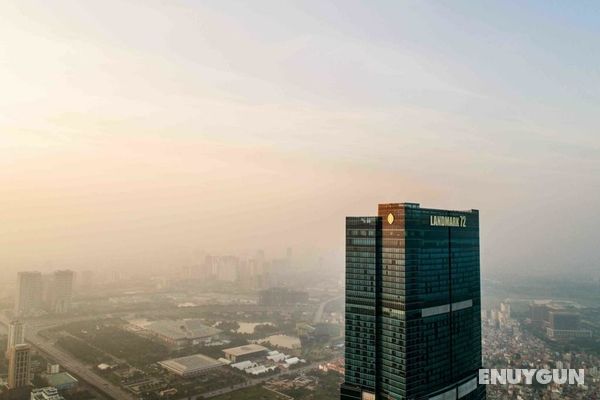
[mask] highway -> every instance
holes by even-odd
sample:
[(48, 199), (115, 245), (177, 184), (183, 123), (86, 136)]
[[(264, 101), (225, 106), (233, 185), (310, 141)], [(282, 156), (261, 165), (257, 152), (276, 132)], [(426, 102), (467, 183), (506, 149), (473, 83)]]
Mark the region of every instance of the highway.
[[(86, 383), (107, 397), (114, 400), (136, 400), (137, 398), (122, 389), (116, 385), (98, 375), (89, 367), (70, 354), (61, 350), (50, 341), (39, 335), (40, 331), (49, 327), (26, 323), (25, 324), (25, 337), (27, 342), (40, 352), (44, 354), (60, 364), (62, 368)], [(0, 318), (0, 323), (6, 325), (9, 323), (3, 314)]]
[(321, 303), (315, 314), (313, 321), (313, 324), (316, 324), (322, 322), (322, 320), (324, 312), (325, 307), (331, 302), (338, 300), (344, 297), (345, 296), (341, 295), (327, 300)]
[[(56, 346), (51, 340), (45, 338), (38, 333), (57, 324), (55, 321), (37, 322), (32, 322), (25, 321), (26, 326), (25, 331), (26, 341), (41, 353), (52, 359), (63, 367), (62, 368), (86, 383), (105, 396), (113, 400), (138, 400), (135, 396), (109, 381), (98, 375), (94, 372), (93, 368), (80, 361), (72, 355)], [(267, 377), (249, 380), (248, 382), (201, 395), (197, 398), (208, 398), (262, 383), (284, 373), (275, 375), (271, 375)], [(322, 302), (315, 313), (313, 323), (318, 323), (322, 321), (325, 308), (329, 303), (339, 299), (344, 296), (339, 296)], [(289, 372), (299, 373), (315, 368), (319, 364), (310, 364)], [(3, 312), (0, 316), (0, 324), (8, 326), (8, 319)], [(83, 319), (81, 318), (75, 318), (73, 320)], [(63, 320), (61, 323), (68, 322)]]

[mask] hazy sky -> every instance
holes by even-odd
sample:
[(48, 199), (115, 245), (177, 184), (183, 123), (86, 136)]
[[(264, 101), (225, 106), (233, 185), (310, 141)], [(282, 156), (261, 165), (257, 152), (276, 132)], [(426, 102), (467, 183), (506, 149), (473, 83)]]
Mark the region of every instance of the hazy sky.
[(600, 6), (599, 2), (381, 1), (52, 1), (0, 1), (0, 268), (5, 270), (56, 267), (86, 268), (185, 262), (201, 251), (220, 253), (265, 249), (269, 255), (282, 254), (288, 245), (300, 251), (342, 252), (345, 215), (375, 215), (377, 203), (410, 201), (431, 207), (481, 210), (483, 271), (502, 268), (513, 270), (599, 270), (600, 229)]

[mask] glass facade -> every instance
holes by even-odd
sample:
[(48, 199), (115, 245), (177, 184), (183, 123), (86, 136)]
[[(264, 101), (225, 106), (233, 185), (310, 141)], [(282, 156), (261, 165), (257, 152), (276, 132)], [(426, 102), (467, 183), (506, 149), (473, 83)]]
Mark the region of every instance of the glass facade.
[(481, 365), (479, 226), (478, 210), (452, 211), (420, 208), (417, 203), (379, 204), (378, 217), (348, 217), (346, 227), (346, 375), (341, 390), (341, 400), (363, 399), (373, 393), (376, 399), (421, 399), (444, 400), (457, 399), (472, 400), (485, 398), (485, 388), (476, 384), (477, 372)]
[(346, 365), (345, 382), (374, 393), (376, 389), (377, 377), (376, 352), (377, 324), (377, 300), (378, 286), (377, 273), (379, 261), (378, 249), (381, 241), (381, 220), (376, 217), (351, 217), (346, 220), (346, 322), (345, 328), (346, 334), (346, 349), (352, 350), (345, 353)]

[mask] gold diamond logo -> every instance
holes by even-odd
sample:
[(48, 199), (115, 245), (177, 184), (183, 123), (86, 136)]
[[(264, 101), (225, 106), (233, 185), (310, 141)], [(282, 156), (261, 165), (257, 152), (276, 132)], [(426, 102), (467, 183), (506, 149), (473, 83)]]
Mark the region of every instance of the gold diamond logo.
[(387, 217), (387, 220), (389, 224), (393, 224), (394, 220), (394, 215), (391, 213), (389, 213)]

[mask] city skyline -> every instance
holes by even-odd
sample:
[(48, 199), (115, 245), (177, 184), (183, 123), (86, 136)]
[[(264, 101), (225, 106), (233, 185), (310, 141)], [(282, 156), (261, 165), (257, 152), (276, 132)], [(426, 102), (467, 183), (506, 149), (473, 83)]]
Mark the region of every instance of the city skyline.
[(50, 8), (35, 0), (0, 4), (0, 34), (9, 38), (0, 51), (0, 84), (5, 95), (0, 99), (1, 235), (0, 263), (5, 271), (51, 268), (143, 268), (183, 263), (199, 250), (219, 254), (263, 248), (272, 255), (290, 245), (313, 260), (325, 254), (327, 266), (343, 270), (343, 218), (376, 203), (401, 198), (451, 208), (470, 203), (482, 212), (482, 271), (555, 273), (567, 270), (590, 275), (600, 260), (595, 248), (599, 215), (588, 212), (600, 201), (600, 148), (595, 111), (599, 97), (597, 4), (529, 2), (525, 4), (456, 2), (452, 4), (410, 3), (305, 2), (286, 5), (271, 0), (253, 6), (223, 2), (57, 2)]
[(331, 0), (257, 0), (250, 2), (219, 0), (2, 0), (0, 8), (0, 152), (0, 400), (400, 400), (600, 399), (600, 231), (600, 142), (598, 115), (600, 96), (600, 2), (497, 1)]

